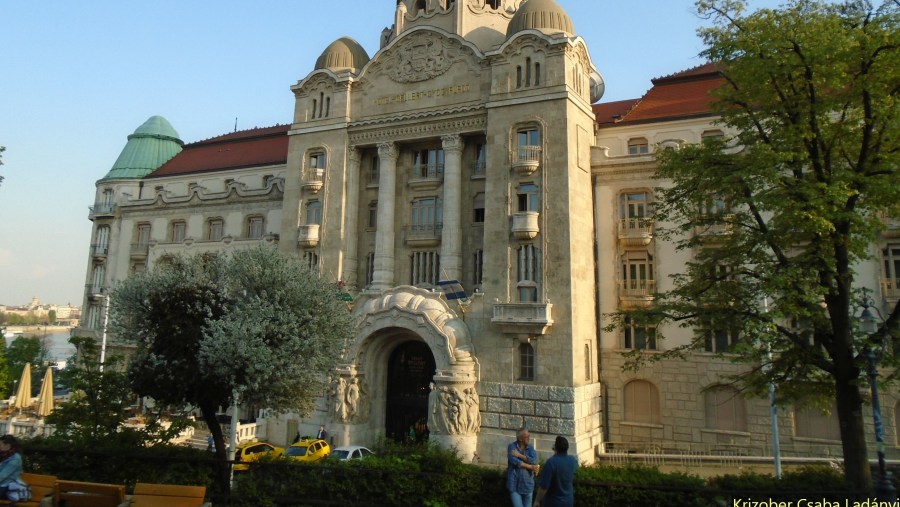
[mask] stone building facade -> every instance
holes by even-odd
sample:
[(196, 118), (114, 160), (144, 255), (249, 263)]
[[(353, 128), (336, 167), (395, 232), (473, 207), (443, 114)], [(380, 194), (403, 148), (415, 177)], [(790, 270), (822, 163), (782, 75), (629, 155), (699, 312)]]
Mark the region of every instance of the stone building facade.
[[(94, 233), (87, 268), (84, 333), (101, 337), (109, 284), (170, 254), (222, 251), (264, 243), (298, 256), (353, 296), (354, 339), (314, 412), (302, 420), (290, 414), (267, 419), (269, 440), (281, 444), (324, 423), (336, 444), (370, 444), (381, 434), (395, 439), (428, 438), (488, 462), (505, 463), (505, 447), (519, 427), (528, 426), (538, 450), (546, 457), (556, 434), (566, 435), (579, 459), (590, 463), (613, 447), (639, 451), (652, 446), (704, 451), (720, 445), (765, 445), (767, 404), (753, 399), (738, 407), (733, 396), (708, 399), (703, 390), (735, 367), (712, 352), (634, 372), (624, 372), (622, 354), (647, 342), (639, 330), (605, 334), (603, 315), (625, 305), (652, 304), (652, 292), (683, 266), (689, 255), (655, 239), (652, 230), (653, 146), (694, 141), (717, 132), (705, 92), (718, 81), (715, 72), (700, 68), (656, 82), (643, 99), (597, 105), (604, 83), (565, 9), (554, 0), (400, 0), (373, 56), (351, 38), (340, 38), (323, 50), (313, 70), (291, 87), (296, 102), (290, 125), (234, 133), (185, 145), (165, 119), (153, 117), (134, 133), (111, 171), (99, 181), (92, 215)], [(467, 297), (449, 298), (441, 282), (458, 281)], [(878, 286), (879, 266), (870, 267), (872, 287)], [(786, 411), (782, 423), (786, 429), (793, 421)]]

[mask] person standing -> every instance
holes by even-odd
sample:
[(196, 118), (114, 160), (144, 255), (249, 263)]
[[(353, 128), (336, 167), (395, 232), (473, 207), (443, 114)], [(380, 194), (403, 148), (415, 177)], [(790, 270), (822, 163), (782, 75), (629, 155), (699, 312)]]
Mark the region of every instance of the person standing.
[(574, 507), (574, 497), (573, 482), (578, 463), (575, 457), (567, 455), (569, 445), (568, 440), (561, 436), (557, 436), (553, 448), (555, 454), (544, 464), (544, 472), (540, 479), (538, 494), (534, 502), (534, 507), (538, 507), (543, 503), (544, 507)]
[(207, 451), (209, 452), (213, 452), (214, 450), (214, 437), (212, 433), (210, 433), (207, 438)]
[(319, 431), (318, 432), (316, 436), (317, 439), (326, 440), (327, 442), (328, 437), (328, 433), (326, 429), (325, 430), (324, 425), (320, 425)]
[(530, 432), (525, 428), (520, 428), (516, 434), (516, 440), (508, 445), (507, 456), (508, 454), (507, 488), (509, 492), (513, 507), (529, 507), (534, 489), (534, 478), (539, 469), (536, 451), (530, 444)]
[(13, 436), (8, 434), (0, 437), (0, 498), (4, 499), (8, 498), (7, 492), (11, 483), (20, 479), (22, 471), (22, 459), (20, 453), (21, 447), (19, 441)]

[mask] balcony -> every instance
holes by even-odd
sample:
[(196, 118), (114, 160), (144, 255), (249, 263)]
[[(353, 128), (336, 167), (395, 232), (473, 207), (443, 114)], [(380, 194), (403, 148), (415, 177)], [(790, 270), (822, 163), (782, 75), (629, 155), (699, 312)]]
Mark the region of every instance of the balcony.
[(442, 223), (435, 224), (422, 224), (409, 226), (407, 230), (406, 240), (406, 244), (411, 247), (431, 247), (440, 244), (442, 235)]
[(105, 298), (106, 293), (106, 288), (101, 284), (95, 283), (85, 285), (87, 297), (94, 300)]
[(429, 164), (421, 164), (414, 166), (407, 185), (414, 190), (435, 190), (442, 184), (444, 172), (444, 168), (443, 164), (431, 163)]
[(304, 190), (314, 194), (319, 192), (323, 186), (324, 182), (324, 169), (318, 168), (304, 170), (302, 177), (302, 186)]
[(887, 300), (896, 301), (900, 300), (900, 278), (883, 278), (881, 281), (882, 293), (883, 297)]
[(109, 249), (107, 244), (94, 244), (90, 246), (91, 250), (91, 256), (96, 259), (104, 259), (107, 257)]
[(520, 176), (527, 176), (532, 174), (540, 168), (540, 163), (542, 152), (542, 147), (533, 145), (524, 145), (517, 148), (512, 154), (512, 167)]
[(551, 312), (552, 304), (546, 303), (509, 303), (501, 304), (493, 305), (493, 315), (491, 322), (499, 327), (503, 333), (509, 334), (533, 336), (547, 334), (552, 326), (553, 322)]
[(523, 240), (533, 239), (539, 234), (539, 212), (533, 211), (516, 212), (512, 216), (512, 231), (516, 239)]
[(131, 244), (130, 254), (132, 258), (145, 258), (149, 255), (150, 244), (147, 242), (140, 242)]
[(723, 215), (712, 215), (701, 218), (704, 222), (698, 223), (695, 227), (695, 234), (701, 237), (704, 241), (713, 243), (719, 241), (732, 234), (734, 227), (735, 219), (735, 215), (731, 214)]
[(621, 246), (633, 247), (638, 246), (646, 246), (653, 240), (654, 222), (652, 218), (647, 218), (641, 217), (639, 218), (629, 218), (620, 220), (619, 225), (618, 236)]
[(618, 283), (618, 291), (621, 307), (626, 308), (641, 307), (649, 305), (653, 301), (656, 290), (656, 284), (655, 280), (634, 279), (636, 280), (620, 280)]
[(320, 224), (308, 224), (306, 225), (300, 225), (298, 229), (298, 246), (305, 248), (313, 248), (318, 245), (320, 238)]
[(114, 203), (97, 203), (93, 206), (89, 206), (89, 219), (94, 220), (95, 218), (110, 217), (114, 216), (115, 211), (116, 207)]

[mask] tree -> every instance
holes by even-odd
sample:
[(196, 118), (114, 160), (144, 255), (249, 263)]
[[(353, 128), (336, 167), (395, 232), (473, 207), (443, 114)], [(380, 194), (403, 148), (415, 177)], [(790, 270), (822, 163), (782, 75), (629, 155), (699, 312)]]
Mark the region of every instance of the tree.
[[(21, 336), (15, 338), (6, 349), (5, 354), (6, 363), (9, 378), (5, 385), (11, 390), (19, 379), (26, 363), (31, 363), (34, 368), (40, 368), (48, 358), (49, 354), (49, 350), (46, 344), (46, 339), (35, 336)], [(40, 387), (39, 383), (32, 383), (32, 395), (37, 394), (34, 390)]]
[[(897, 348), (900, 307), (889, 308), (880, 330), (869, 337), (860, 331), (857, 317), (864, 293), (856, 269), (872, 257), (884, 216), (900, 217), (900, 179), (898, 175), (898, 84), (900, 80), (900, 36), (897, 1), (876, 8), (863, 0), (832, 4), (811, 0), (791, 0), (779, 9), (744, 14), (739, 0), (700, 0), (697, 9), (714, 23), (700, 32), (707, 48), (702, 54), (719, 65), (725, 82), (715, 93), (715, 109), (724, 124), (736, 130), (736, 138), (659, 152), (657, 177), (666, 182), (657, 202), (656, 223), (675, 224), (659, 236), (676, 242), (678, 248), (698, 251), (684, 272), (673, 277), (674, 289), (657, 295), (652, 309), (615, 314), (611, 329), (628, 317), (646, 323), (695, 329), (693, 342), (670, 349), (660, 357), (675, 357), (703, 347), (707, 334), (723, 328), (742, 337), (729, 352), (748, 368), (734, 380), (759, 394), (770, 381), (778, 384), (780, 402), (837, 402), (846, 478), (858, 488), (871, 488), (863, 420), (865, 351), (887, 339)], [(709, 242), (705, 231), (714, 226), (730, 231)], [(889, 355), (881, 364), (892, 372), (898, 359)], [(629, 366), (638, 368), (645, 356), (633, 355)]]
[(215, 440), (217, 456), (226, 459), (222, 430), (216, 415), (217, 407), (231, 405), (234, 399), (279, 411), (294, 411), (304, 415), (312, 409), (316, 398), (326, 391), (328, 374), (332, 371), (351, 335), (350, 317), (346, 307), (337, 297), (335, 287), (322, 280), (298, 260), (267, 247), (226, 254), (172, 258), (143, 273), (134, 274), (116, 287), (111, 296), (110, 329), (117, 338), (136, 343), (136, 350), (130, 364), (129, 374), (135, 391), (165, 405), (198, 407)]
[(163, 427), (158, 414), (149, 414), (143, 427), (125, 426), (136, 398), (121, 363), (122, 359), (116, 356), (107, 358), (102, 367), (99, 360), (100, 350), (94, 339), (87, 337), (72, 337), (68, 341), (74, 345), (78, 352), (72, 359), (72, 363), (59, 373), (60, 381), (72, 390), (72, 394), (47, 417), (47, 423), (54, 425), (55, 430), (50, 439), (78, 443), (94, 447), (139, 446), (168, 442), (186, 427), (186, 420), (173, 420), (167, 427)]
[[(2, 154), (5, 150), (6, 149), (4, 146), (0, 146), (0, 165), (3, 165), (2, 158)], [(1, 184), (4, 178), (1, 174), (0, 176), (0, 182)]]

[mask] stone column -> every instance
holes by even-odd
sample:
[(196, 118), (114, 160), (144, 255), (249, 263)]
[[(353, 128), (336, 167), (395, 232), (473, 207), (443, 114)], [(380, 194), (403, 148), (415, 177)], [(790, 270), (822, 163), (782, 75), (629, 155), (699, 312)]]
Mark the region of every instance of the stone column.
[(463, 144), (461, 136), (455, 134), (441, 136), (444, 153), (443, 212), (443, 222), (440, 265), (441, 269), (441, 278), (461, 280), (462, 274), (462, 223), (461, 219), (462, 205), (462, 156)]
[(358, 234), (360, 167), (361, 156), (359, 150), (354, 146), (350, 146), (348, 154), (349, 164), (346, 181), (346, 194), (345, 239), (345, 247), (342, 279), (347, 289), (352, 290), (357, 290), (358, 250)]
[(378, 144), (378, 151), (380, 161), (377, 218), (377, 227), (373, 279), (372, 288), (376, 290), (385, 290), (395, 285), (395, 275), (394, 271), (395, 259), (395, 210), (397, 161), (399, 152), (395, 143), (388, 142)]

